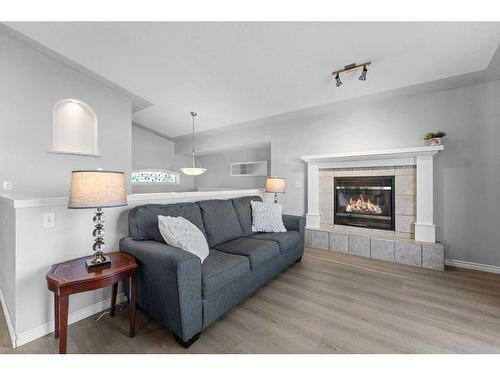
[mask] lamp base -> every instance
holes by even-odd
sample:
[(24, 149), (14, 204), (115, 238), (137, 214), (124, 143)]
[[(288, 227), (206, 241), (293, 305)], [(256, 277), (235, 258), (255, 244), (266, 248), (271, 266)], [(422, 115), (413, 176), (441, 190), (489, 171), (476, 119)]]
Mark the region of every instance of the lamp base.
[(94, 258), (90, 258), (86, 259), (86, 265), (87, 269), (89, 272), (94, 271), (98, 269), (102, 269), (111, 267), (111, 259), (107, 256), (102, 255), (104, 259), (101, 263), (96, 263), (94, 262)]

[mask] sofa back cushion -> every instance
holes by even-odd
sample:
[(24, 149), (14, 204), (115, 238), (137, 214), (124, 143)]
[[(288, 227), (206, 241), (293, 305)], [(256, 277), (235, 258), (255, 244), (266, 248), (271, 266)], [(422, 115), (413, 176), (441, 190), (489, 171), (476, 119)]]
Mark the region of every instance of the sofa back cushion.
[(200, 208), (207, 239), (208, 245), (212, 247), (218, 244), (243, 236), (243, 232), (235, 209), (233, 206), (232, 200), (206, 200), (197, 202)]
[(164, 204), (150, 204), (138, 206), (132, 209), (129, 214), (129, 235), (135, 240), (152, 240), (160, 242), (165, 242), (159, 230), (158, 223), (158, 215), (164, 216), (183, 217), (195, 225), (203, 234), (206, 238), (206, 234), (201, 214), (200, 207), (194, 203), (184, 202), (186, 203)]
[(254, 233), (252, 230), (252, 216), (251, 201), (257, 201), (262, 202), (262, 198), (259, 196), (246, 196), (232, 199), (233, 205), (236, 211), (243, 234), (243, 236), (248, 236)]

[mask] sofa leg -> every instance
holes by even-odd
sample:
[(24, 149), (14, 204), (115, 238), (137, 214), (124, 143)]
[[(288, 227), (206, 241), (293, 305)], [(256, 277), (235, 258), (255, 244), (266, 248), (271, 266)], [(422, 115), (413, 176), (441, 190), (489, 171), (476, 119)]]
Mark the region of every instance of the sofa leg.
[(187, 341), (183, 341), (181, 338), (174, 334), (175, 338), (176, 341), (185, 348), (187, 349), (188, 348), (200, 337), (201, 333), (202, 332), (199, 332), (190, 339)]
[(299, 258), (294, 262), (297, 263), (301, 262), (302, 258), (301, 256), (300, 258)]

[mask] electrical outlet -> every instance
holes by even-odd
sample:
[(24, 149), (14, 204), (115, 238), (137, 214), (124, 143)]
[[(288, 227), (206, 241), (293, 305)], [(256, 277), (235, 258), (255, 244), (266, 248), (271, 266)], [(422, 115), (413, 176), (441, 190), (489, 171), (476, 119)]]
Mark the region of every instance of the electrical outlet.
[(3, 183), (3, 189), (7, 191), (13, 190), (12, 189), (12, 181), (6, 181), (4, 182)]
[(302, 186), (302, 181), (300, 180), (296, 180), (295, 183), (296, 188), (301, 188)]
[(43, 228), (50, 228), (55, 226), (55, 213), (44, 213), (43, 216)]

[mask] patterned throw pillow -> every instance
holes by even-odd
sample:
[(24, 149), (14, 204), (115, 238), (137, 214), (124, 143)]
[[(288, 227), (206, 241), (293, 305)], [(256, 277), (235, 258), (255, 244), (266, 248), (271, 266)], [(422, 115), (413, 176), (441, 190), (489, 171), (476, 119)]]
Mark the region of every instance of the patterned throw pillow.
[(278, 204), (270, 203), (266, 203), (258, 201), (251, 201), (252, 213), (252, 231), (257, 232), (286, 232), (286, 228), (284, 226), (282, 218), (282, 206)]
[(171, 246), (180, 248), (193, 254), (199, 257), (202, 263), (209, 254), (209, 248), (206, 239), (200, 229), (183, 217), (162, 216), (158, 214), (158, 224), (160, 232), (166, 243)]

